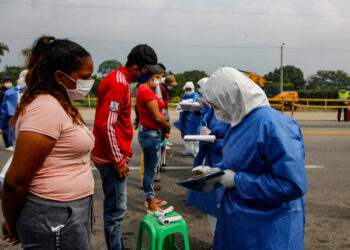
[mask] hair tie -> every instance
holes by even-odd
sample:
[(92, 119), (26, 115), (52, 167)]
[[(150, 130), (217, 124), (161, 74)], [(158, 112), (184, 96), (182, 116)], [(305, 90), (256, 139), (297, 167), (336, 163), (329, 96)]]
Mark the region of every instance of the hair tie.
[(56, 40), (50, 39), (52, 40), (49, 40), (48, 44), (50, 45)]

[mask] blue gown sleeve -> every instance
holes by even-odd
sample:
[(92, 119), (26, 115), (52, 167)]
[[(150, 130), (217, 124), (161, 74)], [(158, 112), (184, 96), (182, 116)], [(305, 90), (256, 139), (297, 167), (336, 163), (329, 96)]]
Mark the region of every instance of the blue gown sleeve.
[(214, 165), (214, 168), (219, 168), (223, 170), (224, 170), (224, 161), (221, 161), (217, 163)]
[(246, 172), (237, 172), (234, 178), (235, 181), (237, 194), (240, 198), (250, 200), (251, 202), (264, 203), (282, 202), (294, 200), (299, 198), (305, 194), (307, 189), (307, 185), (306, 172), (304, 164), (304, 159), (305, 155), (301, 131), (297, 125), (288, 123), (289, 124), (281, 124), (272, 128), (268, 134), (263, 132), (258, 144), (258, 151), (266, 169), (261, 174)]
[(1, 104), (1, 111), (0, 122), (0, 126), (2, 130), (6, 130), (7, 128), (8, 119), (7, 104), (7, 95), (4, 95), (4, 98)]
[(208, 113), (206, 113), (202, 118), (199, 124), (197, 133), (199, 136), (201, 128), (204, 127), (208, 127), (209, 121), (208, 123), (208, 119), (210, 119), (210, 117), (208, 117)]
[(208, 144), (201, 142), (199, 145), (199, 151), (197, 155), (194, 160), (193, 167), (200, 166), (198, 165), (203, 165), (203, 162), (205, 158), (207, 155), (209, 148)]

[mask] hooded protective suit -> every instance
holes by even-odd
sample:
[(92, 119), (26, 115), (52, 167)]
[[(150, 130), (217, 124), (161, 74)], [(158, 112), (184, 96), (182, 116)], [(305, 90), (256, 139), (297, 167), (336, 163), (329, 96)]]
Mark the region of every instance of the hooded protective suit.
[[(210, 78), (206, 77), (203, 77), (205, 78), (201, 78), (197, 83), (197, 84), (200, 88), (198, 90), (199, 94), (199, 98), (203, 98), (203, 96), (202, 91), (204, 86), (208, 80)], [(207, 106), (202, 106), (200, 111), (202, 118), (203, 118), (205, 114), (209, 111), (209, 107)]]
[[(185, 111), (180, 113), (180, 117), (178, 121), (174, 123), (174, 124), (181, 132), (182, 139), (185, 135), (193, 135), (197, 134), (197, 130), (201, 119), (201, 117), (194, 114), (196, 113), (193, 112)], [(192, 90), (190, 95), (185, 94), (181, 99), (181, 101), (189, 99), (193, 99), (193, 102), (198, 102), (199, 94), (194, 91), (194, 86), (193, 82), (186, 82), (185, 86), (183, 87), (184, 91), (187, 88), (191, 88), (191, 91)]]
[(8, 135), (9, 145), (12, 145), (13, 136), (13, 132), (11, 126), (9, 126), (9, 121), (15, 113), (16, 108), (19, 102), (22, 95), (26, 88), (25, 78), (27, 74), (28, 70), (24, 70), (19, 74), (19, 78), (15, 87), (13, 87), (5, 92), (4, 98), (1, 104), (1, 107), (0, 126), (2, 130), (8, 130)]
[(219, 114), (220, 118), (232, 124), (223, 142), (223, 160), (218, 166), (224, 169), (229, 169), (235, 172), (234, 178), (235, 188), (226, 190), (222, 200), (214, 240), (214, 249), (304, 249), (304, 238), (305, 206), (304, 195), (307, 189), (307, 182), (304, 161), (304, 150), (302, 134), (296, 121), (269, 107), (267, 99), (263, 91), (259, 87), (240, 72), (232, 68), (224, 67), (215, 72), (208, 81), (203, 90), (204, 98), (216, 108), (215, 112)]
[[(200, 143), (200, 146), (198, 154), (194, 161), (193, 167), (203, 165), (213, 167), (222, 160), (222, 154), (223, 138), (225, 137), (226, 133), (230, 127), (230, 125), (216, 119), (214, 113), (214, 109), (211, 107), (207, 113), (202, 119), (200, 124), (200, 128), (204, 127), (204, 126), (211, 130), (211, 134), (216, 136), (219, 141), (210, 144), (206, 143)], [(218, 216), (220, 204), (225, 189), (223, 186), (221, 187), (209, 192), (201, 192), (193, 190), (189, 190), (187, 199), (186, 204), (193, 206), (198, 209), (212, 216), (216, 217)]]
[[(197, 134), (197, 132), (201, 118), (201, 117), (200, 113), (199, 115), (195, 114), (195, 112), (184, 111), (180, 113), (180, 116), (178, 121), (174, 123), (175, 127), (181, 131), (181, 135), (183, 139), (185, 135), (193, 135)], [(193, 99), (193, 102), (198, 102), (199, 94), (194, 91), (194, 86), (193, 82), (186, 82), (186, 83), (183, 88), (183, 90), (189, 88), (192, 90), (188, 93), (187, 94), (185, 90), (185, 94), (181, 99), (181, 101), (189, 99)], [(198, 146), (198, 142), (190, 141), (186, 141), (184, 142), (185, 146), (185, 151), (182, 155), (191, 155), (196, 156), (198, 152), (199, 148)]]

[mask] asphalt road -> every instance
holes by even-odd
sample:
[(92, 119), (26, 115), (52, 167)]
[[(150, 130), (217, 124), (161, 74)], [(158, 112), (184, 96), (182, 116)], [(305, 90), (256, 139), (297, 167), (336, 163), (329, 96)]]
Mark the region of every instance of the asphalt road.
[[(308, 191), (306, 195), (306, 214), (305, 237), (306, 249), (350, 249), (350, 127), (350, 123), (331, 121), (301, 121), (299, 123), (303, 132), (306, 155), (305, 163), (307, 168), (308, 182)], [(170, 141), (175, 144), (170, 150), (174, 156), (167, 159), (166, 172), (161, 174), (161, 190), (156, 193), (158, 198), (167, 200), (169, 205), (173, 205), (176, 211), (184, 217), (188, 226), (191, 249), (209, 249), (213, 240), (206, 217), (203, 213), (191, 207), (185, 205), (187, 190), (176, 186), (176, 182), (190, 176), (190, 168), (194, 158), (180, 156), (184, 148), (179, 132), (173, 128)], [(122, 227), (124, 241), (126, 249), (135, 249), (137, 237), (138, 226), (146, 212), (143, 193), (139, 186), (140, 148), (137, 141), (137, 134), (135, 133), (132, 145), (134, 156), (130, 163), (131, 169), (128, 184), (128, 212)], [(95, 191), (94, 200), (95, 222), (91, 243), (92, 249), (105, 249), (103, 233), (103, 211), (102, 207), (103, 197), (99, 175), (95, 168), (93, 168), (95, 179)], [(0, 146), (0, 166), (2, 166), (11, 154), (3, 150), (3, 145), (1, 141)], [(19, 247), (10, 247), (7, 243), (1, 242), (0, 249), (19, 249)], [(176, 240), (182, 247), (181, 237), (177, 236)], [(144, 246), (146, 247), (147, 237)], [(3, 221), (2, 214), (0, 220)]]

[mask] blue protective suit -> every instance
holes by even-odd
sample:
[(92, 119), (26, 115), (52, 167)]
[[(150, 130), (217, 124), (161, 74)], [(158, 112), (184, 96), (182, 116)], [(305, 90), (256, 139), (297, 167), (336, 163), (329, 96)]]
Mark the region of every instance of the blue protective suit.
[[(202, 106), (200, 110), (200, 112), (203, 119), (205, 115), (209, 112), (210, 108), (211, 107), (206, 106)], [(199, 97), (197, 98), (202, 98), (203, 100), (203, 95), (200, 93), (199, 92)], [(202, 128), (201, 124), (198, 128), (198, 130), (200, 130), (201, 126)], [(199, 131), (198, 132), (199, 135)]]
[(2, 130), (8, 130), (8, 136), (9, 144), (12, 145), (13, 133), (11, 126), (9, 126), (9, 120), (14, 116), (15, 112), (18, 102), (18, 93), (20, 92), (24, 92), (25, 88), (25, 87), (21, 88), (17, 88), (16, 86), (9, 89), (4, 93), (4, 98), (1, 104), (1, 108), (0, 125)]
[[(222, 154), (221, 152), (223, 144), (223, 139), (230, 126), (230, 125), (221, 121), (217, 120), (214, 114), (214, 110), (212, 106), (204, 116), (200, 123), (199, 129), (205, 126), (211, 130), (213, 135), (215, 135), (219, 141), (215, 143), (200, 143), (200, 148), (197, 157), (195, 158), (193, 166), (205, 165), (208, 166), (213, 167), (222, 160)], [(189, 190), (187, 199), (186, 204), (193, 206), (198, 209), (212, 216), (217, 217), (219, 212), (220, 203), (225, 190), (226, 189), (222, 186), (209, 192), (201, 192), (193, 190)]]
[[(201, 115), (200, 114), (196, 114), (196, 112), (182, 111), (184, 112), (180, 112), (180, 115), (179, 120), (174, 123), (175, 127), (181, 131), (181, 136), (183, 139), (185, 135), (193, 135), (197, 134), (198, 127), (201, 119)], [(185, 94), (181, 99), (181, 101), (188, 99), (192, 99), (194, 102), (198, 102), (199, 94), (195, 92), (190, 95), (189, 96)]]
[(223, 160), (220, 165), (225, 169), (231, 169), (236, 173), (234, 178), (236, 189), (226, 189), (221, 204), (215, 234), (213, 248), (217, 250), (228, 249), (282, 249), (293, 249), (297, 250), (304, 249), (305, 204), (304, 195), (307, 189), (307, 182), (304, 161), (304, 150), (302, 134), (296, 121), (267, 106), (263, 106), (252, 111), (237, 125), (230, 128), (223, 142)]

